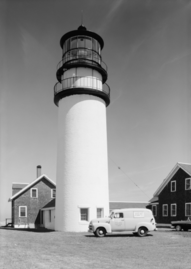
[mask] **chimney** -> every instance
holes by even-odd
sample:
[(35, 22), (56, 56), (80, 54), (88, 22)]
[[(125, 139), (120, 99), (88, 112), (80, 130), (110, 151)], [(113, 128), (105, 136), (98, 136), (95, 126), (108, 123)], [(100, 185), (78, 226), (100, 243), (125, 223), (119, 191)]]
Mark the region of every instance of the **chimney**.
[(37, 167), (37, 178), (41, 176), (41, 166), (39, 164)]

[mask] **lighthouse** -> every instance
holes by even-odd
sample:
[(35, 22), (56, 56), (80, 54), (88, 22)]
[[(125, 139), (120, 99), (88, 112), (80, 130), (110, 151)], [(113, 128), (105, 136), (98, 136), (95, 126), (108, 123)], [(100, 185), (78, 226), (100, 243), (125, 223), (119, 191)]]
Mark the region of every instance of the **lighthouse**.
[(110, 102), (110, 88), (106, 83), (108, 75), (106, 65), (102, 59), (101, 52), (104, 46), (104, 42), (100, 35), (88, 30), (82, 25), (77, 28), (79, 29), (68, 32), (61, 37), (60, 44), (62, 51), (62, 58), (57, 67), (56, 77), (58, 81), (54, 87), (54, 102), (58, 109), (58, 141), (57, 156), (56, 197), (55, 230), (60, 231), (79, 232), (88, 230), (88, 226), (91, 219), (107, 216), (109, 212), (108, 164), (107, 143), (106, 108)]

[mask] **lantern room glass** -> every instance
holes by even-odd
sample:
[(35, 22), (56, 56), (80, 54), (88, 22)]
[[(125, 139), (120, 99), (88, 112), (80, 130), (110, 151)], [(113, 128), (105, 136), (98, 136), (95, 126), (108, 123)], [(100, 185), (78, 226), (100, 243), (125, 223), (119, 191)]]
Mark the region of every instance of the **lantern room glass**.
[(87, 36), (75, 36), (77, 37), (73, 37), (66, 40), (63, 46), (63, 56), (67, 51), (78, 48), (84, 48), (95, 51), (96, 52), (100, 55), (101, 54), (101, 50), (99, 42), (95, 39)]

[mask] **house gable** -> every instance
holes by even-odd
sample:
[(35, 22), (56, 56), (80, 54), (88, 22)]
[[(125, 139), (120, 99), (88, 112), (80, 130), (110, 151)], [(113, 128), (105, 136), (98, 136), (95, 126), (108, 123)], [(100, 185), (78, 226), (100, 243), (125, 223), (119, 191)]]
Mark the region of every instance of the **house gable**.
[(9, 199), (8, 201), (12, 201), (13, 200), (25, 192), (29, 190), (29, 189), (34, 187), (39, 181), (43, 180), (47, 182), (47, 184), (51, 184), (51, 188), (56, 188), (56, 184), (49, 178), (45, 175), (43, 175), (41, 176), (29, 184), (23, 188), (18, 192), (16, 193), (10, 198)]
[[(168, 175), (163, 181), (154, 194), (153, 197), (157, 197), (163, 190), (166, 186), (171, 180), (178, 171), (180, 169), (184, 171), (186, 174), (187, 172), (188, 177), (191, 176), (191, 164), (179, 163), (177, 163)], [(150, 200), (151, 201), (153, 198)]]
[[(175, 201), (179, 200), (177, 201), (185, 200), (185, 194), (186, 196), (185, 187), (185, 178), (187, 178), (191, 176), (182, 169), (180, 167), (178, 170), (168, 182), (158, 196), (159, 197), (159, 201), (161, 200), (164, 202), (162, 203), (167, 202), (170, 200), (171, 202)], [(176, 187), (176, 191), (172, 191), (172, 182), (175, 182)]]

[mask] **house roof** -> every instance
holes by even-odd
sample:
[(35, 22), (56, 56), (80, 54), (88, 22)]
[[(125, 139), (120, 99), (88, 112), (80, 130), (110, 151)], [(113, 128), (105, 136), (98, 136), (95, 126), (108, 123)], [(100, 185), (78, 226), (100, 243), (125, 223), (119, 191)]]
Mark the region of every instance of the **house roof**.
[(12, 184), (12, 188), (15, 189), (15, 188), (18, 189), (19, 188), (20, 189), (25, 187), (30, 184), (28, 183), (19, 183), (13, 182)]
[(42, 179), (44, 178), (45, 179), (56, 187), (56, 186), (55, 182), (54, 182), (44, 174), (42, 175), (29, 184), (27, 185), (22, 189), (11, 197), (10, 197), (8, 201), (10, 202), (11, 201), (20, 195), (28, 189), (34, 185)]
[(110, 210), (118, 209), (127, 208), (145, 208), (149, 203), (150, 202), (141, 201), (143, 202), (137, 201), (139, 202), (135, 201), (110, 201), (109, 204)]
[(191, 164), (187, 163), (184, 163), (178, 162), (173, 168), (167, 176), (163, 181), (154, 194), (152, 200), (151, 198), (149, 202), (152, 202), (153, 200), (153, 198), (158, 198), (158, 196), (164, 188), (169, 182), (179, 169), (181, 169), (186, 172), (190, 177), (191, 175)]
[(180, 167), (181, 168), (187, 173), (190, 175), (191, 175), (191, 164), (185, 163), (178, 163)]
[(150, 203), (154, 203), (158, 202), (158, 198), (159, 197), (155, 196), (149, 200)]
[(41, 210), (44, 210), (50, 208), (55, 208), (55, 199), (53, 199), (45, 205)]

